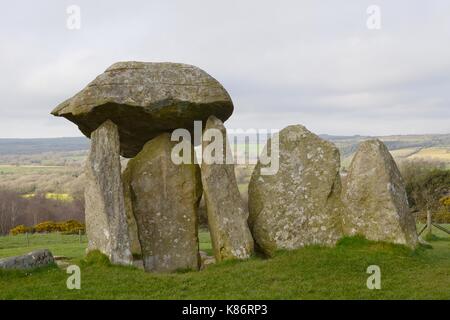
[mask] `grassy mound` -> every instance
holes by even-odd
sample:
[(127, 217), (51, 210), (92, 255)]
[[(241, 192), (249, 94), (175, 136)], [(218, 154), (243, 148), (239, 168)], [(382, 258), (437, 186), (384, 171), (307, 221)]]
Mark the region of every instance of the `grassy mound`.
[[(83, 258), (82, 251), (74, 251), (73, 244), (69, 240), (55, 248), (60, 255), (64, 255), (64, 244), (69, 248), (65, 255), (73, 258), (70, 263), (79, 265), (81, 269), (81, 290), (68, 290), (65, 285), (68, 276), (64, 270), (54, 267), (29, 272), (19, 271), (0, 271), (0, 299), (179, 299), (416, 299), (450, 299), (450, 241), (440, 238), (432, 243), (432, 249), (421, 248), (412, 250), (400, 245), (369, 241), (361, 237), (344, 238), (333, 248), (313, 246), (291, 251), (278, 251), (272, 259), (266, 259), (255, 257), (246, 261), (228, 261), (211, 266), (201, 272), (184, 272), (169, 274), (156, 274), (146, 273), (136, 268), (111, 265), (101, 253), (94, 252)], [(381, 290), (370, 290), (366, 287), (367, 269), (371, 265), (378, 265), (381, 269)], [(54, 235), (47, 235), (51, 247)], [(0, 254), (2, 254), (2, 242), (7, 241), (0, 238)], [(39, 238), (42, 246), (45, 238)], [(203, 242), (208, 235), (202, 235)]]

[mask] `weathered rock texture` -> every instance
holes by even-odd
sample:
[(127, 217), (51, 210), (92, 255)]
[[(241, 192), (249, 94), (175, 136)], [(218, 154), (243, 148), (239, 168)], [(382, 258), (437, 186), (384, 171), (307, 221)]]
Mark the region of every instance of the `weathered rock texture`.
[[(340, 166), (340, 157), (338, 149), (332, 144), (323, 140), (300, 125), (287, 127), (279, 132), (279, 171), (273, 175), (261, 175), (261, 162), (257, 164), (251, 178), (249, 186), (249, 224), (258, 249), (269, 255), (276, 249), (293, 249), (312, 244), (333, 245), (342, 235), (341, 217), (342, 205), (340, 198), (341, 185), (339, 172)], [(271, 152), (272, 148), (269, 140), (263, 152)]]
[(48, 266), (55, 263), (52, 253), (49, 250), (45, 249), (44, 250), (40, 250), (29, 253), (21, 256), (17, 256), (8, 258), (0, 259), (0, 269), (31, 269)]
[(62, 103), (52, 111), (52, 115), (64, 117), (78, 125), (79, 129), (88, 137), (100, 125), (108, 119), (112, 120), (119, 128), (121, 148), (121, 154), (126, 157), (134, 157), (142, 148), (145, 143), (163, 132), (170, 132), (174, 129), (181, 128), (193, 130), (193, 120), (199, 120), (206, 121), (210, 115), (214, 115), (224, 121), (233, 113), (233, 105), (231, 99), (226, 91), (219, 82), (202, 70), (194, 66), (177, 63), (118, 62), (114, 64), (76, 95)]
[(122, 177), (124, 196), (124, 202), (127, 221), (129, 234), (129, 238), (131, 250), (134, 258), (142, 259), (142, 253), (141, 246), (139, 240), (137, 223), (133, 213), (133, 204), (132, 202), (130, 184), (125, 181), (125, 177)]
[(85, 208), (86, 226), (86, 230), (89, 241), (88, 246), (88, 251), (99, 250), (110, 258), (111, 262), (117, 264), (131, 264), (132, 260), (126, 215), (124, 205), (123, 190), (121, 176), (121, 168), (119, 150), (119, 137), (117, 127), (112, 121), (107, 121), (91, 134), (91, 147), (86, 167)]
[(200, 251), (201, 267), (200, 267), (202, 270), (206, 268), (210, 265), (212, 265), (216, 263), (216, 259), (214, 257), (210, 256), (205, 252), (204, 251)]
[(418, 241), (414, 216), (410, 213), (405, 188), (400, 173), (394, 160), (385, 145), (380, 140), (371, 140), (361, 143), (351, 163), (343, 188), (343, 201), (347, 208), (346, 213), (343, 218), (345, 233), (349, 235), (360, 234), (371, 240), (392, 242), (400, 244), (405, 244), (412, 247), (416, 246)]
[[(174, 164), (171, 159), (171, 153), (175, 142), (170, 142), (170, 134), (164, 133), (148, 142), (137, 156), (129, 161), (126, 169), (123, 175), (125, 184), (129, 185), (125, 197), (131, 199), (133, 213), (137, 224), (139, 240), (141, 246), (145, 271), (167, 272), (179, 269), (198, 269), (200, 265), (198, 234), (198, 220), (197, 211), (202, 192), (200, 172), (199, 166), (195, 164)], [(195, 156), (192, 145), (191, 155)]]
[(204, 153), (201, 168), (202, 181), (207, 212), (209, 230), (211, 235), (213, 249), (216, 261), (228, 259), (245, 259), (250, 257), (253, 251), (253, 239), (249, 229), (247, 221), (248, 217), (248, 212), (243, 203), (237, 185), (231, 152), (229, 152), (227, 164), (227, 150), (230, 150), (228, 142), (226, 130), (221, 120), (211, 115), (206, 124), (205, 132), (212, 132), (213, 136), (222, 135), (222, 144), (219, 140), (205, 141), (205, 136), (204, 134), (203, 151), (208, 151), (208, 146), (214, 150), (212, 155), (221, 154), (222, 162), (216, 158), (218, 163), (212, 163), (211, 159)]

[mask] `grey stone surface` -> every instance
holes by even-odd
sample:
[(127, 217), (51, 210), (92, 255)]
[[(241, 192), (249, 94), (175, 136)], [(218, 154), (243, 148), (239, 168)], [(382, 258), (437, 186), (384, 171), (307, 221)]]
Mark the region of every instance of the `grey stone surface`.
[(52, 254), (49, 250), (45, 249), (43, 250), (38, 250), (24, 255), (7, 258), (0, 259), (0, 269), (31, 269), (48, 266), (54, 264), (55, 262), (54, 258)]
[[(146, 271), (167, 272), (174, 271), (178, 269), (199, 269), (200, 265), (198, 234), (198, 220), (197, 211), (202, 191), (199, 165), (190, 164), (175, 165), (171, 159), (171, 152), (175, 142), (170, 142), (170, 134), (164, 133), (148, 142), (137, 156), (129, 161), (126, 169), (123, 174), (124, 183), (130, 185), (126, 190), (125, 197), (130, 199), (132, 212), (136, 220), (144, 265)], [(194, 155), (192, 144), (191, 146), (192, 155)]]
[(360, 234), (371, 240), (380, 241), (386, 241), (415, 247), (418, 243), (415, 219), (409, 210), (405, 188), (401, 175), (394, 160), (385, 145), (379, 140), (369, 140), (360, 144), (349, 168), (344, 184), (342, 199), (347, 208), (344, 218), (344, 230), (347, 235)]
[(141, 246), (139, 241), (138, 232), (138, 228), (136, 220), (133, 213), (133, 206), (131, 194), (131, 188), (130, 184), (126, 180), (124, 176), (122, 179), (123, 184), (124, 198), (124, 202), (129, 234), (130, 248), (133, 256), (142, 259), (142, 253)]
[(206, 252), (200, 251), (201, 265), (200, 269), (202, 269), (202, 270), (206, 268), (210, 265), (212, 265), (216, 263), (216, 259), (213, 257), (208, 255)]
[[(308, 245), (316, 244), (323, 245), (333, 245), (342, 235), (341, 215), (342, 211), (342, 203), (340, 199), (341, 185), (339, 172), (340, 166), (340, 157), (338, 149), (332, 144), (323, 140), (300, 125), (293, 125), (285, 128), (279, 132), (279, 171), (273, 175), (261, 175), (262, 164), (258, 162), (252, 175), (249, 187), (249, 225), (258, 249), (270, 256), (276, 249), (294, 249)], [(272, 152), (271, 144), (269, 140), (263, 152)]]
[(233, 113), (233, 105), (229, 95), (219, 82), (202, 70), (194, 66), (177, 63), (150, 63), (130, 61), (115, 63), (73, 97), (62, 103), (52, 111), (52, 115), (64, 117), (78, 125), (79, 128), (87, 137), (106, 120), (110, 119), (118, 126), (121, 145), (121, 154), (126, 157), (134, 157), (142, 148), (145, 143), (163, 132), (169, 132), (177, 128), (185, 128), (193, 131), (193, 120), (199, 120), (206, 121), (210, 115), (214, 115), (224, 121)]
[(229, 164), (226, 162), (227, 150), (230, 150), (226, 130), (221, 120), (211, 115), (206, 124), (205, 133), (209, 130), (214, 130), (213, 135), (221, 135), (223, 144), (216, 143), (220, 141), (210, 137), (212, 141), (205, 141), (205, 134), (203, 141), (203, 151), (208, 153), (208, 147), (214, 147), (213, 155), (221, 154), (223, 159), (217, 159), (219, 163), (213, 163), (207, 159), (206, 154), (203, 155), (203, 161), (201, 167), (202, 182), (208, 220), (208, 224), (215, 258), (218, 261), (229, 259), (245, 259), (250, 257), (253, 252), (254, 246), (254, 242), (247, 223), (248, 215), (248, 210), (243, 204), (237, 184), (235, 174), (234, 165), (229, 159)]
[(110, 258), (111, 262), (117, 264), (123, 264), (127, 265), (132, 264), (132, 256), (130, 246), (129, 233), (124, 205), (123, 189), (121, 177), (121, 168), (119, 150), (119, 137), (117, 127), (114, 123), (108, 120), (92, 133), (91, 138), (91, 147), (86, 166), (85, 204), (86, 230), (88, 238), (88, 251), (99, 250)]

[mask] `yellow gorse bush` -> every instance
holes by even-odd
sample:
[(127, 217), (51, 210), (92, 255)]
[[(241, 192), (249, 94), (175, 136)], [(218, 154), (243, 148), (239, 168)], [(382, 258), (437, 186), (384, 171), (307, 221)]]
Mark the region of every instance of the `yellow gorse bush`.
[(34, 226), (34, 231), (38, 233), (48, 233), (52, 232), (59, 231), (57, 223), (56, 223), (52, 221), (44, 221), (46, 222), (42, 222)]
[(58, 223), (57, 226), (58, 224), (59, 231), (69, 234), (77, 234), (81, 230), (82, 233), (86, 232), (85, 231), (85, 225), (75, 220), (69, 220), (67, 221)]
[(29, 233), (33, 231), (32, 228), (28, 227), (27, 227), (24, 225), (18, 225), (10, 230), (10, 234), (15, 235)]
[(445, 196), (447, 197), (443, 197), (440, 201), (442, 204), (443, 205), (449, 208), (450, 210), (450, 196)]
[(59, 222), (49, 221), (45, 221), (38, 224), (32, 227), (27, 227), (23, 225), (19, 225), (10, 230), (10, 233), (13, 235), (28, 233), (42, 233), (61, 232), (65, 234), (78, 234), (80, 231), (85, 234), (85, 225), (75, 220), (69, 220), (67, 221)]

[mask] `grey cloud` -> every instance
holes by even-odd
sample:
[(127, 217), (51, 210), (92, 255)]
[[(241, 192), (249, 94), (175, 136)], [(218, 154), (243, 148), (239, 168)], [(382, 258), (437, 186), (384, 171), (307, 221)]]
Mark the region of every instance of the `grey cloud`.
[[(37, 137), (79, 135), (76, 126), (64, 120), (50, 117), (49, 112), (58, 103), (74, 94), (110, 65), (119, 60), (174, 61), (189, 63), (199, 66), (221, 81), (230, 93), (235, 104), (235, 112), (228, 123), (228, 127), (255, 128), (280, 128), (293, 123), (301, 123), (320, 133), (339, 134), (366, 134), (449, 133), (450, 112), (450, 21), (450, 3), (444, 0), (427, 3), (420, 1), (376, 1), (382, 11), (382, 29), (375, 31), (366, 29), (366, 9), (372, 1), (245, 1), (96, 1), (22, 1), (11, 3), (0, 11), (0, 35), (2, 39), (0, 54), (0, 93), (2, 100), (0, 107), (0, 137)], [(82, 27), (79, 31), (66, 30), (66, 6), (76, 4), (81, 7)]]

